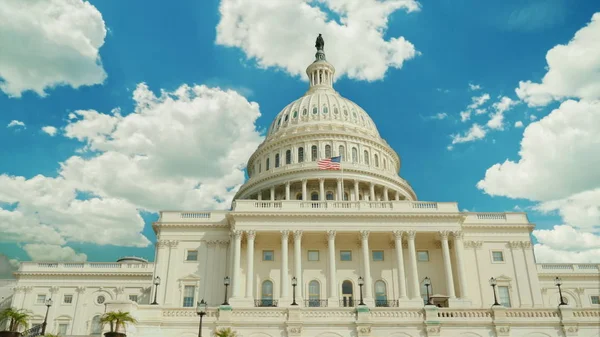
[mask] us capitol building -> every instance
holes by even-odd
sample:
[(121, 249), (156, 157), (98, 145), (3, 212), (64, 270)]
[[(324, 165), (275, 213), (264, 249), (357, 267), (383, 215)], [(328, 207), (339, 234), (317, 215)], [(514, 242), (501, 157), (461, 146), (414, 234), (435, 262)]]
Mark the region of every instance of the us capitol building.
[[(524, 213), (486, 213), (460, 212), (456, 202), (424, 202), (400, 175), (401, 161), (397, 153), (381, 138), (372, 118), (360, 107), (333, 90), (334, 67), (326, 60), (322, 39), (317, 40), (316, 60), (306, 68), (310, 87), (304, 95), (287, 105), (275, 118), (264, 141), (248, 160), (248, 181), (238, 190), (230, 211), (163, 211), (153, 226), (157, 239), (154, 264), (138, 258), (125, 258), (113, 263), (23, 262), (20, 267), (8, 305), (33, 311), (33, 325), (43, 322), (48, 298), (54, 301), (48, 310), (48, 331), (66, 336), (100, 336), (103, 331), (98, 318), (107, 310), (129, 310), (140, 323), (127, 328), (128, 337), (197, 337), (199, 322), (195, 304), (203, 299), (208, 305), (202, 326), (203, 336), (211, 336), (214, 330), (229, 327), (243, 337), (414, 337), (453, 336), (474, 337), (503, 336), (553, 337), (564, 336), (600, 337), (600, 264), (536, 264), (530, 234), (534, 227)], [(319, 169), (319, 160), (340, 156), (342, 170)], [(555, 279), (560, 277), (562, 299)]]

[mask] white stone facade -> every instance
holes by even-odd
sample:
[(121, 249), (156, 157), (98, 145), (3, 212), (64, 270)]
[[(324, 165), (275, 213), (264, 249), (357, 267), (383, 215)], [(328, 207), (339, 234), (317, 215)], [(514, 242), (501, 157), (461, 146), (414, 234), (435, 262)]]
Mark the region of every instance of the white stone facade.
[[(513, 336), (517, 337), (600, 336), (600, 264), (536, 264), (530, 237), (533, 227), (525, 213), (480, 213), (460, 212), (457, 204), (419, 201), (411, 186), (400, 175), (401, 159), (381, 137), (367, 113), (332, 89), (334, 69), (325, 59), (323, 51), (317, 51), (317, 60), (306, 69), (311, 87), (304, 96), (288, 105), (275, 119), (266, 138), (248, 162), (249, 180), (239, 191), (230, 211), (163, 211), (153, 227), (157, 235), (155, 264), (126, 260), (115, 263), (22, 263), (17, 275), (13, 306), (32, 310), (39, 324), (46, 310), (40, 299), (52, 297), (55, 301), (49, 312), (50, 332), (67, 327), (68, 336), (100, 335), (94, 320), (105, 310), (130, 310), (140, 323), (127, 329), (128, 336), (191, 337), (199, 334), (195, 304), (203, 298), (209, 305), (203, 324), (203, 335), (208, 336), (218, 328), (231, 327), (243, 337), (338, 337)], [(342, 170), (318, 170), (318, 159), (340, 155)], [(559, 276), (563, 279), (562, 292), (567, 305), (561, 306), (554, 278)], [(431, 280), (432, 305), (425, 305), (428, 289), (422, 285), (426, 276)], [(492, 277), (497, 279), (496, 294), (501, 306), (494, 306), (494, 291), (487, 281)], [(230, 277), (231, 283), (225, 295), (224, 277)], [(160, 277), (162, 283), (155, 289), (153, 278)], [(158, 305), (150, 304), (156, 296)]]

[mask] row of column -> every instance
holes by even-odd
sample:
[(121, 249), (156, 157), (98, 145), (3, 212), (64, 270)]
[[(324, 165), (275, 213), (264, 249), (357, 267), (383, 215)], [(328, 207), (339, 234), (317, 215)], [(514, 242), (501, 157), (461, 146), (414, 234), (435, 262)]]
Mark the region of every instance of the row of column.
[[(343, 190), (345, 190), (342, 178), (337, 178), (335, 200), (343, 200)], [(360, 182), (357, 180), (353, 180), (353, 193), (350, 194), (350, 201), (358, 201), (360, 193)], [(363, 193), (364, 197), (363, 200), (366, 200), (368, 195), (368, 200), (375, 201), (377, 198), (375, 191), (375, 184), (371, 182), (369, 185), (369, 190)], [(319, 178), (319, 198), (322, 202), (326, 200), (325, 189), (325, 178)], [(307, 189), (307, 179), (302, 179), (302, 200), (305, 201), (309, 200)], [(285, 200), (294, 200), (291, 196), (291, 182), (285, 182)], [(382, 195), (378, 201), (389, 201), (389, 188), (384, 185)], [(270, 187), (270, 200), (275, 201), (275, 186)], [(395, 191), (394, 197), (396, 201), (400, 200), (400, 191)], [(258, 191), (258, 200), (262, 200), (262, 191)]]
[[(393, 231), (399, 284), (399, 294), (400, 300), (415, 300), (421, 298), (420, 285), (417, 264), (417, 253), (415, 241), (417, 231)], [(464, 266), (462, 232), (441, 231), (439, 234), (443, 256), (447, 293), (450, 299), (456, 298), (448, 239), (452, 233), (454, 241), (460, 296), (465, 298), (467, 293), (467, 283)], [(338, 290), (337, 284), (336, 253), (335, 244), (336, 230), (326, 231), (328, 247), (329, 271), (329, 298), (336, 304)], [(370, 264), (369, 235), (371, 231), (360, 231), (363, 260), (363, 268), (362, 273), (365, 285), (365, 297), (367, 301), (373, 298), (373, 291)], [(288, 242), (291, 231), (281, 230), (281, 275), (280, 298), (285, 299), (289, 298), (289, 282), (290, 278), (288, 274)], [(242, 231), (232, 231), (234, 241), (233, 250), (233, 298), (241, 298), (240, 269)], [(247, 263), (246, 294), (247, 298), (252, 298), (254, 291), (254, 246), (256, 231), (245, 231), (247, 242)], [(294, 247), (294, 275), (297, 279), (298, 284), (302, 284), (302, 265), (301, 242), (303, 231), (293, 231)], [(408, 262), (408, 274), (405, 269), (402, 243), (403, 237), (406, 237), (409, 257)], [(303, 287), (299, 287), (299, 299), (303, 298), (302, 291)], [(406, 290), (410, 287), (410, 292)]]

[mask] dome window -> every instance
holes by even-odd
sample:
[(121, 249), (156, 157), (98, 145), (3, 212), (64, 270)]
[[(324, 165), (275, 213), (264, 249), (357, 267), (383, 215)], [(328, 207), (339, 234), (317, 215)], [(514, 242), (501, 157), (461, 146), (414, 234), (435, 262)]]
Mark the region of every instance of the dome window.
[(328, 113), (328, 109), (325, 105), (323, 108), (323, 114), (327, 114)]
[(345, 111), (343, 112), (345, 116), (348, 116), (348, 114), (347, 110), (343, 110)]
[(296, 200), (302, 200), (302, 193), (297, 193), (296, 196)]
[(311, 200), (313, 201), (317, 201), (319, 200), (319, 196), (317, 192), (313, 192), (311, 195)]
[(336, 114), (336, 116), (339, 112), (337, 107), (334, 107), (334, 114)]
[(352, 161), (353, 163), (357, 163), (358, 161), (358, 151), (356, 147), (353, 147), (352, 150)]
[(387, 170), (387, 162), (385, 158), (383, 160), (383, 168)]
[(330, 145), (326, 145), (325, 148), (325, 158), (331, 158), (332, 154), (332, 150)]
[(311, 148), (311, 161), (316, 161), (317, 159), (317, 155), (318, 153), (316, 144), (315, 146), (314, 144)]
[(375, 167), (379, 167), (379, 158), (377, 154), (375, 154), (374, 157), (374, 161)]
[(293, 113), (293, 118), (296, 119), (298, 114), (298, 112), (296, 109)]
[(303, 147), (299, 147), (298, 150), (298, 162), (300, 163), (304, 162), (304, 149)]
[(313, 114), (317, 114), (318, 113), (318, 109), (319, 108), (315, 107), (313, 109)]
[(365, 150), (364, 153), (364, 163), (367, 165), (369, 165), (369, 154), (367, 150)]
[(281, 116), (278, 120), (277, 126), (278, 124), (278, 126), (281, 125)]
[(266, 161), (266, 170), (268, 171), (270, 168), (270, 158), (267, 158)]
[(341, 158), (342, 162), (345, 158), (345, 150), (344, 146), (340, 145), (339, 147), (338, 154)]
[(277, 154), (275, 156), (275, 168), (278, 168), (280, 165), (280, 156), (281, 155)]
[(307, 110), (305, 107), (303, 110), (303, 115), (306, 116), (307, 114)]
[(357, 117), (357, 115), (355, 111), (353, 109), (352, 113), (354, 118), (356, 119)]
[(286, 115), (284, 121), (287, 122), (289, 118), (289, 115)]
[(333, 192), (329, 191), (326, 194), (326, 200), (334, 200), (334, 196)]
[(285, 159), (287, 165), (291, 164), (291, 150), (287, 150), (286, 152), (286, 156)]

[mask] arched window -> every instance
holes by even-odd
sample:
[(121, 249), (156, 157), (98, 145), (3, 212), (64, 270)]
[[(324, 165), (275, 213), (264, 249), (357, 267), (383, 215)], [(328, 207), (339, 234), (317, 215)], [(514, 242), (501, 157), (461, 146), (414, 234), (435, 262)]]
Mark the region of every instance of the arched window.
[(352, 161), (353, 163), (357, 163), (358, 161), (358, 151), (354, 146), (352, 149)]
[(369, 154), (367, 150), (365, 150), (364, 153), (364, 163), (367, 165), (369, 165)]
[(296, 196), (296, 200), (302, 200), (302, 193), (297, 193)]
[(298, 161), (299, 163), (304, 162), (304, 151), (303, 147), (299, 147), (298, 150)]
[(259, 167), (258, 172), (261, 173), (262, 171), (262, 163), (259, 163)]
[(311, 200), (313, 201), (317, 201), (319, 200), (319, 196), (317, 192), (313, 192), (311, 195)]
[(315, 146), (314, 144), (311, 148), (311, 161), (316, 161), (317, 159), (318, 152), (316, 144)]
[(383, 167), (386, 171), (387, 169), (387, 162), (385, 158), (383, 158)]
[(279, 154), (276, 154), (275, 157), (275, 168), (278, 168), (280, 165), (280, 158)]
[(315, 107), (313, 109), (313, 114), (317, 114), (318, 113), (318, 109), (319, 108)]
[(330, 145), (326, 145), (325, 148), (325, 158), (331, 158), (332, 152), (331, 154), (332, 149), (331, 151), (331, 147)]
[(343, 307), (352, 307), (354, 306), (353, 297), (353, 285), (351, 281), (347, 280), (345, 280), (342, 284), (342, 303)]
[(294, 119), (297, 118), (298, 112), (297, 110), (293, 112), (293, 117)]
[(339, 146), (338, 155), (342, 158), (339, 158), (343, 161), (345, 158), (345, 150), (344, 146)]
[(386, 307), (388, 306), (386, 286), (385, 282), (381, 280), (379, 280), (375, 282), (375, 303), (377, 307)]
[(344, 195), (344, 201), (348, 201), (349, 200), (349, 196), (348, 193), (345, 192)]
[(289, 114), (286, 114), (284, 120), (286, 122), (287, 122), (289, 118)]
[(328, 109), (325, 105), (323, 108), (323, 114), (327, 114), (328, 113)]
[(334, 107), (334, 114), (338, 114), (339, 112), (338, 113), (338, 108), (336, 107)]
[(320, 284), (317, 280), (312, 280), (309, 284), (309, 301), (308, 306), (311, 307), (320, 307)]
[(332, 191), (327, 191), (326, 196), (326, 200), (334, 200), (334, 195)]
[(273, 306), (273, 285), (272, 281), (268, 280), (264, 280), (262, 284), (261, 289), (261, 301), (263, 306)]
[(97, 315), (95, 316), (94, 316), (91, 322), (90, 329), (90, 334), (96, 336), (100, 336), (102, 332), (103, 328), (100, 322), (101, 315)]
[(379, 158), (377, 154), (375, 154), (374, 157), (374, 161), (375, 167), (379, 167)]
[(291, 164), (291, 150), (287, 150), (286, 153), (286, 164)]
[(266, 161), (266, 170), (268, 171), (270, 168), (270, 158), (267, 158)]

